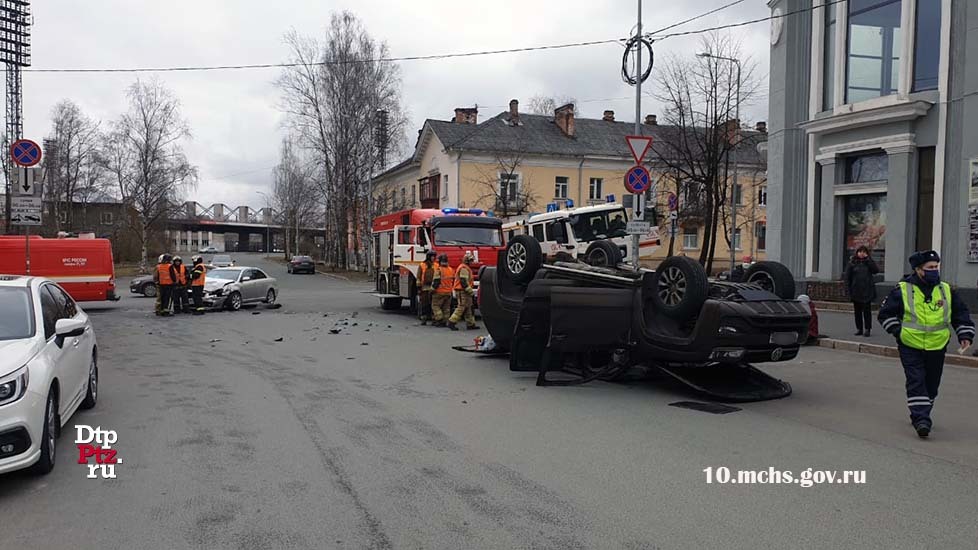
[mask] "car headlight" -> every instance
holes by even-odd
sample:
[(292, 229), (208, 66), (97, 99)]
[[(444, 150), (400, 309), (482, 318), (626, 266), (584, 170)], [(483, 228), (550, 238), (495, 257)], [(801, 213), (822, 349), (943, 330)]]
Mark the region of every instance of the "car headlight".
[(223, 292), (223, 287), (222, 287), (210, 292), (211, 295), (216, 296), (221, 296)]
[(0, 379), (0, 406), (15, 402), (21, 398), (26, 392), (29, 381), (29, 371), (26, 365), (24, 367)]

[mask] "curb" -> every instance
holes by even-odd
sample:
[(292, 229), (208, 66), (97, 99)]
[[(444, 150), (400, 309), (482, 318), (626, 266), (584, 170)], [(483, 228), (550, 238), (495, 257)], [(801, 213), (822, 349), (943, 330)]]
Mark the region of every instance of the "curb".
[[(853, 306), (851, 302), (816, 301), (812, 301), (818, 311), (846, 312), (851, 313), (853, 312)], [(874, 312), (878, 312), (879, 304), (873, 303), (870, 309)]]
[[(879, 356), (891, 358), (899, 358), (899, 353), (896, 346), (889, 346), (828, 338), (823, 338), (818, 341), (818, 346), (832, 349)], [(978, 368), (978, 357), (973, 357), (969, 355), (959, 355), (955, 353), (946, 354), (945, 363), (948, 364), (973, 368)]]

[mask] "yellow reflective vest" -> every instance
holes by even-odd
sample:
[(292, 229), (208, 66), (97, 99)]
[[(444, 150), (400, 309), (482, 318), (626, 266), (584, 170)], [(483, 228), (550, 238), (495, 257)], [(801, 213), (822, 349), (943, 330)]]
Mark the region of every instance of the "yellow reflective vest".
[(951, 328), (951, 289), (948, 283), (943, 282), (935, 286), (931, 291), (930, 302), (926, 301), (924, 291), (918, 286), (905, 281), (899, 283), (903, 300), (903, 316), (901, 324), (900, 339), (904, 345), (916, 349), (931, 351), (944, 349), (950, 340)]

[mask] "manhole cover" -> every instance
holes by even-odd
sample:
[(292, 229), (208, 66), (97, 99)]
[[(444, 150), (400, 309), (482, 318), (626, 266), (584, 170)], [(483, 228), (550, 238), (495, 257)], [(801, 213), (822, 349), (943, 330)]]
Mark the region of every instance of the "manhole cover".
[(716, 403), (685, 401), (670, 403), (669, 406), (684, 408), (715, 414), (725, 414), (740, 411), (740, 408)]

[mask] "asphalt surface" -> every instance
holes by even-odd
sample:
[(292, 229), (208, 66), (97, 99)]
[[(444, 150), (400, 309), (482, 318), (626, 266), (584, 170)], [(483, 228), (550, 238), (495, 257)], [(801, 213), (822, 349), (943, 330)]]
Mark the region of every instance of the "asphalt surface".
[[(101, 393), (98, 407), (72, 417), (58, 444), (60, 463), (43, 479), (24, 474), (0, 476), (0, 549), (157, 548), (727, 548), (928, 547), (973, 549), (978, 536), (975, 507), (978, 490), (978, 424), (973, 420), (978, 370), (948, 366), (934, 415), (935, 429), (930, 440), (917, 440), (908, 423), (900, 364), (889, 359), (807, 347), (797, 360), (761, 368), (793, 384), (794, 394), (784, 400), (738, 405), (742, 410), (721, 416), (668, 405), (701, 397), (659, 380), (562, 388), (536, 388), (533, 375), (510, 373), (506, 361), (451, 351), (476, 335), (418, 326), (410, 314), (384, 312), (365, 286), (322, 275), (286, 275), (284, 267), (241, 254), (238, 262), (257, 264), (279, 280), (282, 308), (166, 318), (152, 316), (152, 300), (126, 295), (119, 303), (89, 305), (100, 344)], [(704, 467), (738, 470), (866, 470), (865, 485), (708, 485)], [(75, 423), (117, 430), (117, 480), (87, 479), (73, 442)]]

